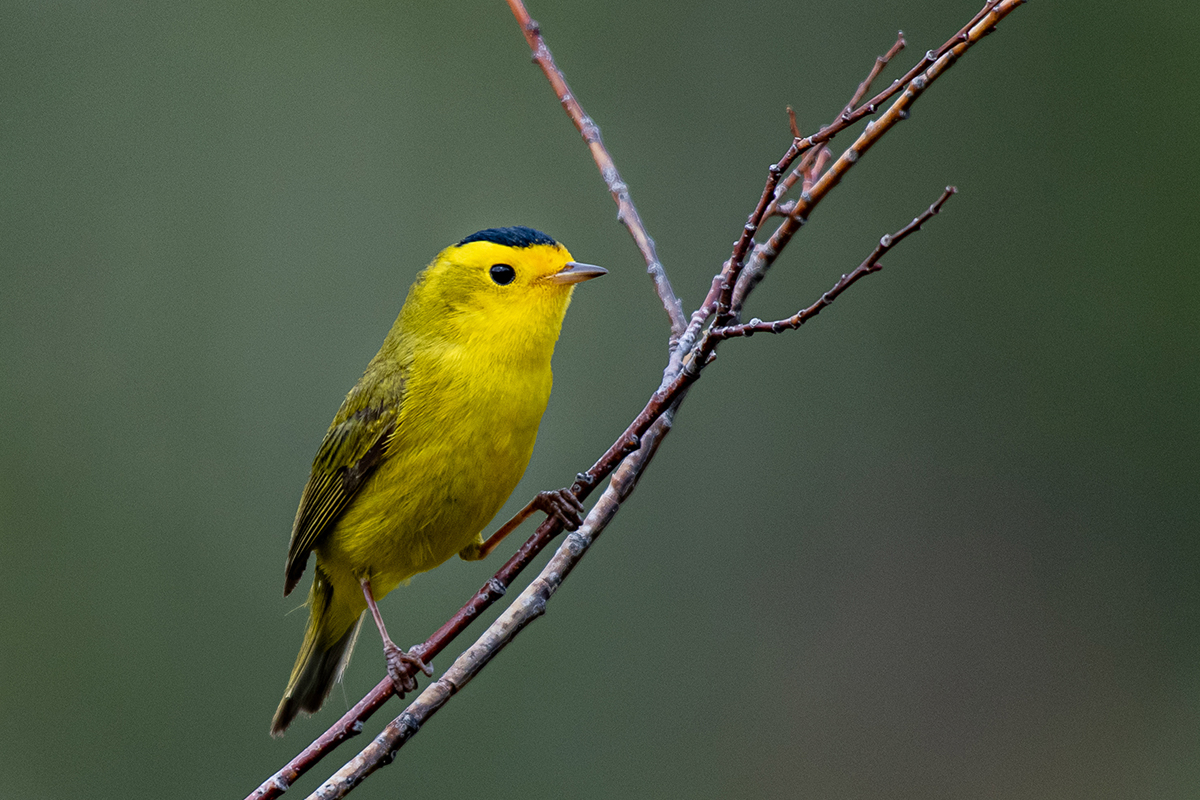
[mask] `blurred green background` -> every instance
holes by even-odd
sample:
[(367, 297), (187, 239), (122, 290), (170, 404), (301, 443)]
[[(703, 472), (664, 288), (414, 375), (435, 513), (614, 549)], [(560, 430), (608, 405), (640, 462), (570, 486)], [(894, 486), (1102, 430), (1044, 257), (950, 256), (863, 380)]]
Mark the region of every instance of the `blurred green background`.
[[(931, 89), (822, 207), (751, 302), (750, 315), (783, 316), (811, 300), (954, 182), (962, 191), (931, 224), (802, 333), (730, 342), (693, 392), (639, 490), (539, 620), (353, 797), (1179, 798), (1200, 796), (1200, 281), (1197, 272), (1197, 74), (1191, 55), (1192, 5), (1036, 3), (1018, 10)], [(392, 323), (414, 274), (442, 247), (482, 227), (521, 223), (545, 230), (612, 275), (578, 292), (555, 357), (556, 385), (533, 462), (506, 512), (592, 463), (656, 387), (666, 350), (666, 321), (592, 162), (539, 72), (505, 6), (498, 2), (3, 3), (0, 48), (0, 760), (0, 797), (242, 797), (329, 724), (383, 675), (376, 634), (371, 630), (325, 709), (275, 741), (266, 733), (305, 624), (299, 597), (281, 598), (284, 553), (298, 496), (325, 425)], [(785, 105), (793, 104), (806, 131), (832, 118), (899, 27), (911, 43), (889, 80), (960, 27), (977, 2), (532, 4), (562, 68), (604, 134), (689, 311), (703, 294), (788, 139)], [(453, 561), (387, 597), (382, 610), (402, 645), (422, 640), (500, 564)], [(361, 736), (288, 793), (302, 797), (368, 740)], [(370, 736), (401, 709), (393, 701), (366, 728)]]

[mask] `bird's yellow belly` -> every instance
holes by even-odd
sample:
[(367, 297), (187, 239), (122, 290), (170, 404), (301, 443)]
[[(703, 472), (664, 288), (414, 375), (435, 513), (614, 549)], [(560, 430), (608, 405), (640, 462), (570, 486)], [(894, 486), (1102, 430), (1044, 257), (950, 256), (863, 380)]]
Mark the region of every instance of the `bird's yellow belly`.
[[(422, 402), (405, 403), (386, 456), (317, 552), (324, 569), (336, 583), (369, 577), (377, 599), (414, 575), (436, 567), (467, 546), (499, 510), (519, 482), (530, 460), (540, 420), (549, 396), (551, 377), (548, 363), (543, 369), (493, 369), (482, 375), (455, 374), (455, 380), (440, 386), (429, 380), (424, 387), (412, 386), (408, 398), (422, 398)], [(415, 384), (424, 380), (419, 369), (410, 376)], [(444, 375), (446, 369), (430, 370), (430, 374)]]

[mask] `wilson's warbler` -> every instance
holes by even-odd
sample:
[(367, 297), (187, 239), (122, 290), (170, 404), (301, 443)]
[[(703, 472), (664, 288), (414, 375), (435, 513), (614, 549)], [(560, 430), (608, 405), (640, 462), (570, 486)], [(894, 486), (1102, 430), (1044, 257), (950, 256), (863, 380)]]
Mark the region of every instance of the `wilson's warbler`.
[(537, 509), (560, 517), (569, 528), (578, 527), (582, 505), (569, 491), (544, 492), (486, 542), (480, 532), (510, 495), (527, 467), (552, 386), (551, 357), (575, 284), (605, 274), (604, 268), (575, 263), (567, 249), (545, 234), (524, 226), (482, 230), (443, 250), (417, 278), (391, 331), (341, 406), (319, 448), (297, 512), (286, 561), (285, 596), (293, 590), (304, 572), (310, 552), (316, 553), (307, 630), (291, 676), (272, 723), (272, 734), (280, 735), (300, 711), (318, 710), (349, 659), (365, 609), (371, 610), (383, 638), (388, 670), (400, 693), (416, 688), (404, 662), (433, 674), (417, 655), (405, 653), (390, 640), (375, 602), (413, 575), (436, 567), (456, 553), (468, 560), (483, 558), (506, 534)]

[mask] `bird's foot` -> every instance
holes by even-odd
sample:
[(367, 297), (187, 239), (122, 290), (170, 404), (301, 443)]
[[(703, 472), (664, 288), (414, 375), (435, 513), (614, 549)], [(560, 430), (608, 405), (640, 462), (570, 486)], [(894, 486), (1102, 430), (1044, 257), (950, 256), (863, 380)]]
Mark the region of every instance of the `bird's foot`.
[(585, 509), (583, 504), (570, 489), (564, 488), (556, 490), (540, 492), (535, 498), (534, 503), (537, 509), (542, 511), (551, 517), (557, 518), (568, 531), (576, 531), (582, 523)]
[(389, 640), (384, 646), (388, 674), (392, 681), (396, 692), (399, 697), (403, 697), (405, 693), (415, 691), (417, 687), (414, 671), (419, 670), (431, 678), (434, 670), (420, 658), (419, 647), (414, 647), (408, 654)]

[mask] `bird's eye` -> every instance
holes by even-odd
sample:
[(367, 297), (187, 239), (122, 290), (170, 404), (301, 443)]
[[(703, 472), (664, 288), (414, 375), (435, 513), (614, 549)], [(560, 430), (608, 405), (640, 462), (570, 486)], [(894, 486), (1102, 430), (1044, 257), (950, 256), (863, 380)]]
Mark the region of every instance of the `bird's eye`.
[(489, 273), (493, 281), (499, 285), (506, 285), (512, 282), (515, 278), (515, 270), (510, 265), (504, 264), (496, 264), (490, 267)]

